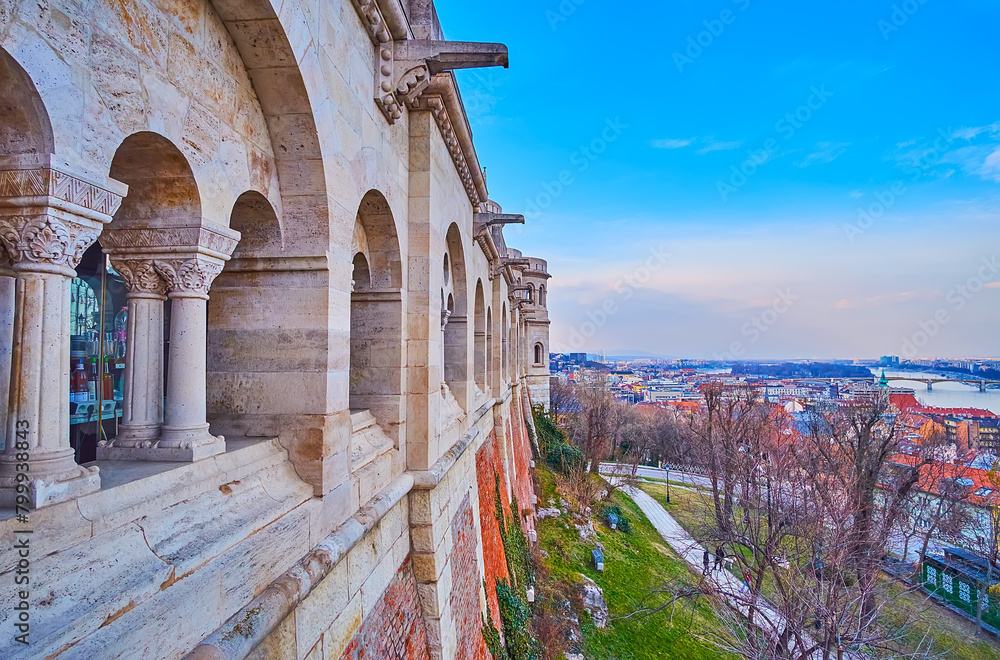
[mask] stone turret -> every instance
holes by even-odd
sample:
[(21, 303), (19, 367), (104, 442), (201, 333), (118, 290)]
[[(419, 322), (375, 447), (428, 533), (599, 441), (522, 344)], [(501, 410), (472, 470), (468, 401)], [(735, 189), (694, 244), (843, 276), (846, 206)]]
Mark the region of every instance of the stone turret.
[(523, 307), (525, 331), (524, 359), (526, 378), (531, 399), (534, 404), (542, 404), (547, 410), (549, 405), (549, 329), (550, 323), (547, 306), (548, 281), (551, 277), (547, 270), (547, 263), (543, 259), (527, 257), (529, 264), (522, 272), (522, 285), (528, 287), (529, 302)]

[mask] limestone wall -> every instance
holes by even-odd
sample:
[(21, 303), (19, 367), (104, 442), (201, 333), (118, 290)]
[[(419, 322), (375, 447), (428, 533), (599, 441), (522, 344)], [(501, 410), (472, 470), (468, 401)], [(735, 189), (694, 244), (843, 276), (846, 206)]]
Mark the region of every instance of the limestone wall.
[[(230, 251), (213, 253), (214, 276), (201, 279), (199, 323), (176, 329), (207, 338), (207, 353), (194, 371), (211, 433), (225, 436), (225, 453), (173, 462), (132, 460), (158, 448), (156, 421), (150, 442), (84, 468), (100, 490), (31, 510), (30, 647), (12, 642), (17, 591), (0, 589), (0, 658), (483, 658), (480, 624), (488, 603), (482, 580), (500, 575), (493, 502), (493, 471), (500, 475), (505, 508), (514, 496), (523, 510), (532, 508), (523, 398), (548, 368), (528, 359), (531, 341), (547, 341), (547, 328), (516, 294), (528, 275), (497, 230), (500, 207), (489, 199), (455, 80), (447, 71), (420, 79), (421, 56), (406, 55), (419, 39), (442, 38), (432, 1), (356, 0), (58, 0), (0, 3), (0, 82), (6, 113), (0, 113), (0, 210), (26, 206), (23, 185), (51, 172), (64, 172), (84, 194), (30, 204), (59, 204), (59, 213), (88, 215), (89, 245), (120, 250), (122, 229), (141, 231), (142, 242), (125, 245), (143, 260), (177, 247), (180, 230), (225, 237)], [(0, 263), (3, 293), (32, 256), (0, 230), (11, 265)], [(12, 587), (20, 558), (8, 544), (0, 548), (0, 583)], [(12, 510), (0, 508), (0, 535), (11, 540), (23, 529)], [(405, 74), (413, 79), (386, 97), (376, 80)], [(0, 322), (16, 313), (13, 295), (0, 299)], [(366, 256), (369, 280), (356, 280), (355, 255)], [(150, 265), (157, 302), (169, 290)], [(67, 437), (46, 438), (58, 453), (70, 451)], [(41, 402), (44, 414), (63, 415), (63, 403)], [(441, 304), (446, 294), (454, 299), (453, 326)], [(483, 62), (507, 62), (495, 47)], [(97, 190), (118, 204), (83, 197)], [(475, 364), (483, 365), (483, 385), (476, 387)], [(0, 213), (5, 228), (17, 212)]]

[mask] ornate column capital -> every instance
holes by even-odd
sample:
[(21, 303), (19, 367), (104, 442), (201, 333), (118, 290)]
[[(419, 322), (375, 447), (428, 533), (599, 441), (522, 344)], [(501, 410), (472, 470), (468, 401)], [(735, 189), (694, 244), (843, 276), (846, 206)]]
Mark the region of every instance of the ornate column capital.
[(96, 241), (101, 231), (102, 223), (52, 210), (53, 211), (29, 215), (0, 215), (0, 240), (15, 270), (59, 273), (71, 277), (75, 276), (75, 269), (87, 248)]
[(158, 258), (153, 261), (157, 273), (165, 280), (170, 292), (170, 297), (190, 297), (207, 299), (211, 284), (221, 272), (224, 265), (222, 261), (203, 255), (195, 255)]
[(124, 279), (129, 294), (140, 294), (144, 296), (161, 298), (166, 295), (169, 285), (156, 269), (154, 259), (141, 259), (121, 256), (110, 254), (111, 262), (115, 269)]

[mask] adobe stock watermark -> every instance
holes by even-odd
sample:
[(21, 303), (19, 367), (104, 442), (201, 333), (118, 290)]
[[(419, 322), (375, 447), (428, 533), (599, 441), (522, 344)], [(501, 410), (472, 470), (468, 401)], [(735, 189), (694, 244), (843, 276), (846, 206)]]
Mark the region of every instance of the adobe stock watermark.
[(573, 168), (563, 169), (554, 179), (541, 183), (542, 190), (532, 198), (526, 199), (523, 208), (525, 217), (536, 218), (553, 204), (576, 180), (576, 175), (584, 172), (605, 153), (610, 145), (619, 139), (628, 126), (617, 118), (605, 120), (605, 125), (598, 136), (573, 152), (569, 160)]
[(954, 319), (954, 315), (959, 312), (990, 283), (995, 282), (1000, 269), (1000, 262), (997, 255), (981, 258), (981, 264), (974, 275), (949, 290), (945, 297), (945, 301), (949, 305), (940, 307), (930, 316), (917, 322), (917, 330), (901, 339), (900, 355), (912, 359), (940, 333), (942, 329)]
[(586, 313), (587, 319), (576, 328), (570, 331), (568, 342), (568, 350), (561, 350), (557, 352), (579, 352), (584, 346), (610, 319), (621, 311), (623, 303), (629, 300), (648, 283), (651, 278), (667, 264), (671, 256), (665, 244), (651, 249), (647, 258), (629, 274), (617, 282), (614, 287), (615, 295), (606, 297), (600, 304), (592, 308)]
[(741, 326), (741, 334), (747, 341), (736, 340), (729, 344), (727, 351), (715, 355), (714, 359), (718, 361), (732, 361), (742, 357), (746, 352), (747, 348), (755, 343), (776, 324), (781, 317), (790, 310), (799, 299), (799, 295), (793, 293), (789, 286), (783, 290), (777, 289), (771, 305), (758, 314), (753, 316)]
[(891, 35), (899, 30), (908, 23), (911, 18), (929, 1), (927, 0), (904, 0), (902, 2), (892, 5), (890, 15), (888, 19), (879, 19), (876, 25), (883, 37), (884, 41), (888, 41)]
[(587, 0), (561, 0), (555, 9), (546, 10), (545, 17), (554, 32), (560, 25), (568, 20), (577, 10), (581, 5), (585, 4)]
[(739, 191), (759, 170), (764, 165), (776, 155), (783, 141), (791, 140), (799, 130), (814, 117), (816, 112), (820, 110), (834, 94), (826, 89), (825, 84), (810, 86), (810, 93), (805, 102), (794, 110), (787, 113), (775, 123), (774, 130), (779, 136), (767, 138), (759, 149), (747, 149), (747, 158), (738, 165), (731, 166), (729, 178), (717, 180), (716, 187), (723, 201), (728, 201), (732, 195)]
[[(852, 223), (843, 224), (842, 228), (849, 242), (854, 243), (858, 236), (862, 235), (891, 210), (902, 196), (908, 192), (906, 180), (899, 179), (874, 192), (875, 202), (857, 207), (857, 219)], [(903, 169), (910, 173), (909, 181), (914, 182), (939, 162), (940, 158), (949, 150), (956, 139), (954, 131), (950, 127), (946, 129), (939, 129), (937, 136), (931, 145), (914, 161), (913, 165)]]
[[(687, 37), (683, 52), (675, 51), (672, 56), (673, 61), (679, 73), (683, 73), (686, 67), (694, 63), (705, 51), (713, 46), (726, 30), (728, 26), (734, 24), (739, 14), (732, 9), (727, 8), (722, 10), (716, 18), (704, 20), (702, 24), (705, 29)], [(730, 0), (740, 12), (746, 11), (751, 6), (751, 0)]]

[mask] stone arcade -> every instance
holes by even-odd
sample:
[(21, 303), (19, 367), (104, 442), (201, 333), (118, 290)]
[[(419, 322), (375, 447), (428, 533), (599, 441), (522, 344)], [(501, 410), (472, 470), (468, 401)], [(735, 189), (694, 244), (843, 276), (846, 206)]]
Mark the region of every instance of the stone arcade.
[[(495, 484), (518, 503), (531, 534), (530, 405), (548, 403), (547, 263), (505, 246), (503, 225), (524, 221), (489, 200), (453, 69), (507, 65), (507, 49), (501, 44), (445, 41), (431, 0), (0, 0), (0, 405), (3, 415), (0, 494), (0, 658), (310, 658), (487, 658), (480, 631), (482, 615), (497, 602), (484, 586), (504, 572), (493, 503)], [(15, 503), (23, 507), (31, 527), (30, 646), (15, 642), (16, 598)], [(29, 480), (23, 480), (23, 447), (29, 452)]]

